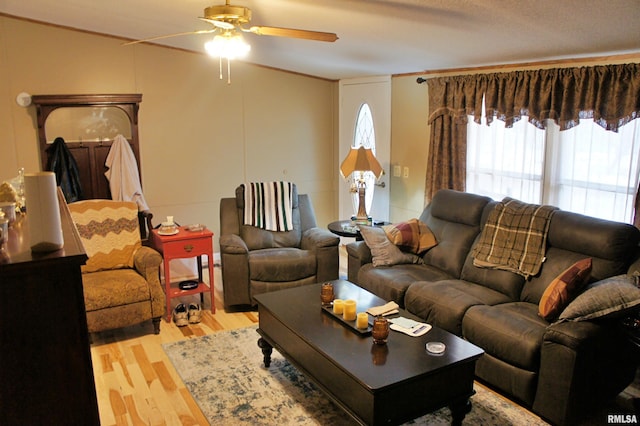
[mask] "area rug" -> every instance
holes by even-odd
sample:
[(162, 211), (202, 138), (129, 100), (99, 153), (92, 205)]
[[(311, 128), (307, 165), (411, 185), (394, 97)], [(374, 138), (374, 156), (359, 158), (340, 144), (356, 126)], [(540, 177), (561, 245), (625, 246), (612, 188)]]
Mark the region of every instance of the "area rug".
[[(241, 329), (222, 332), (163, 345), (163, 349), (211, 425), (350, 425), (357, 424), (289, 363), (274, 349), (272, 356), (272, 362), (269, 370), (263, 367), (261, 350), (257, 346), (258, 336), (256, 326)], [(544, 422), (505, 399), (483, 388), (475, 385), (476, 394), (472, 398), (472, 411), (466, 415), (463, 425), (547, 425)], [(449, 425), (451, 421), (449, 408), (444, 408), (405, 424), (409, 425)]]

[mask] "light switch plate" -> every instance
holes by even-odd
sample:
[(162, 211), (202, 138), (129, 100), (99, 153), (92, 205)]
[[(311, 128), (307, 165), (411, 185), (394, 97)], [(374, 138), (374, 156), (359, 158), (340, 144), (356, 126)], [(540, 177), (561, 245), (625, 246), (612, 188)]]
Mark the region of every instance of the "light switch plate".
[(404, 178), (408, 178), (409, 176), (409, 167), (405, 166), (403, 170), (403, 176)]
[(393, 176), (396, 177), (400, 177), (401, 175), (401, 166), (399, 165), (394, 165), (393, 172)]

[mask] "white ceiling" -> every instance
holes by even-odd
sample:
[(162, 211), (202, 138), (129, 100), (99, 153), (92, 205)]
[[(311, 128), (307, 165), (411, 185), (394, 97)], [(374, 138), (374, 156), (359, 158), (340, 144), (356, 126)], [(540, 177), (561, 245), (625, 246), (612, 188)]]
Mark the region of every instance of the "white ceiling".
[[(555, 60), (618, 54), (640, 53), (640, 0), (297, 0), (232, 0), (232, 4), (250, 7), (253, 14), (251, 25), (295, 28), (336, 33), (340, 39), (331, 43), (247, 34), (246, 39), (252, 46), (248, 62), (329, 79), (338, 79), (393, 74), (410, 74), (433, 70)], [(131, 39), (139, 39), (212, 27), (197, 19), (208, 6), (225, 3), (221, 0), (0, 0), (0, 12), (39, 21)], [(196, 51), (203, 51), (203, 45), (212, 35), (190, 35), (162, 40), (155, 43)], [(128, 45), (122, 49), (136, 48)]]

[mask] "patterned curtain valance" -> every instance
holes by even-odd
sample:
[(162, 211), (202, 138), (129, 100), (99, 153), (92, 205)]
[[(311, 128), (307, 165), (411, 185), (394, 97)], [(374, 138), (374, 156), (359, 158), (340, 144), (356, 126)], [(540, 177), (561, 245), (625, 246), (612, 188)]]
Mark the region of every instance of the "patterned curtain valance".
[(428, 80), (430, 113), (428, 120), (430, 124), (438, 117), (448, 114), (455, 123), (466, 123), (467, 115), (474, 115), (474, 121), (479, 123), (482, 109), (482, 100), (484, 95), (488, 123), (497, 118), (504, 121), (509, 128), (524, 115), (529, 117), (529, 121), (538, 127), (543, 129), (545, 119), (553, 119), (563, 131), (577, 125), (581, 118), (591, 118), (605, 129), (615, 131), (621, 126), (640, 116), (640, 64), (625, 64), (589, 67), (549, 69), (435, 78)]

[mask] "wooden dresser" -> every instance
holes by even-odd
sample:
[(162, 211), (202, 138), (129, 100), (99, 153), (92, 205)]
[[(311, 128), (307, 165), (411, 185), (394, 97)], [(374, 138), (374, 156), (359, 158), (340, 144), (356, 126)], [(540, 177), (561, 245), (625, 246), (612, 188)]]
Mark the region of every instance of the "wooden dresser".
[(60, 202), (64, 242), (64, 249), (44, 254), (33, 254), (29, 247), (28, 215), (20, 217), (9, 231), (9, 240), (0, 254), (0, 424), (36, 424), (99, 425), (99, 418), (83, 295), (81, 272), (80, 268), (87, 258), (63, 198)]

